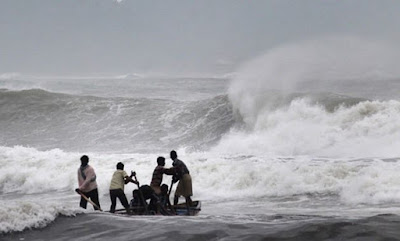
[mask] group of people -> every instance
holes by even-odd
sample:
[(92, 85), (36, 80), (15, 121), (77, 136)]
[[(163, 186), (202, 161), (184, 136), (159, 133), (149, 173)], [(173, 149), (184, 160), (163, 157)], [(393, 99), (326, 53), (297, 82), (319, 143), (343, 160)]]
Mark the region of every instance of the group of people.
[[(156, 213), (165, 214), (172, 211), (167, 211), (167, 206), (169, 206), (169, 210), (173, 210), (170, 203), (169, 198), (168, 185), (162, 183), (164, 174), (172, 176), (172, 183), (178, 182), (174, 197), (174, 205), (178, 205), (179, 197), (181, 196), (185, 197), (187, 209), (192, 205), (191, 195), (193, 195), (192, 190), (192, 180), (188, 169), (184, 162), (178, 159), (177, 151), (171, 150), (170, 157), (173, 162), (171, 168), (165, 168), (165, 158), (161, 156), (157, 158), (157, 165), (154, 170), (150, 184), (141, 186), (136, 178), (136, 173), (132, 171), (129, 176), (124, 169), (124, 164), (120, 162), (117, 163), (116, 170), (113, 174), (110, 185), (109, 192), (111, 201), (110, 212), (115, 213), (117, 197), (128, 213), (130, 213), (134, 205), (141, 205), (145, 207), (147, 212), (147, 204), (146, 200), (150, 198), (150, 209)], [(95, 172), (93, 167), (89, 165), (89, 160), (88, 156), (84, 155), (80, 158), (81, 164), (78, 170), (78, 182), (79, 186), (75, 191), (81, 194), (80, 207), (86, 209), (88, 201), (92, 203), (95, 210), (101, 210), (99, 199)], [(130, 182), (136, 184), (139, 188), (133, 191), (133, 200), (129, 203), (124, 192), (124, 186)]]

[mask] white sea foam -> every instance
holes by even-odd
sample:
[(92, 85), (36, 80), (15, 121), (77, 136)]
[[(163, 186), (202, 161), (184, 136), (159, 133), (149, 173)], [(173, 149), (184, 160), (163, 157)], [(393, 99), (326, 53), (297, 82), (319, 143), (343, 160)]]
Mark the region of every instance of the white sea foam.
[[(397, 190), (398, 183), (393, 179), (399, 170), (396, 158), (391, 161), (384, 161), (380, 159), (318, 159), (308, 156), (291, 156), (285, 157), (262, 155), (254, 155), (222, 154), (218, 152), (190, 153), (180, 148), (178, 156), (187, 163), (193, 177), (196, 197), (202, 199), (214, 196), (222, 199), (246, 193), (250, 196), (269, 196), (292, 195), (308, 193), (336, 193), (346, 198), (347, 193), (351, 186), (357, 188), (359, 184), (358, 178), (377, 178), (373, 189), (388, 190)], [(74, 194), (74, 190), (77, 186), (77, 170), (80, 163), (79, 158), (81, 154), (63, 152), (59, 150), (39, 151), (32, 148), (16, 147), (1, 147), (1, 175), (2, 193), (7, 195), (22, 194), (34, 195), (53, 192)], [(122, 161), (125, 165), (125, 171), (136, 170), (139, 181), (143, 184), (149, 184), (156, 162), (157, 154), (146, 155), (142, 154), (103, 154), (87, 153), (90, 159), (90, 163), (96, 170), (100, 196), (107, 196), (109, 184), (117, 162)], [(130, 195), (135, 186), (127, 184), (125, 192)], [(171, 166), (172, 161), (167, 158), (166, 167)], [(386, 200), (394, 199), (398, 193), (396, 192)], [(172, 180), (166, 176), (164, 182), (168, 184)], [(366, 198), (360, 201), (369, 202)], [(160, 154), (167, 157), (168, 153)], [(393, 186), (387, 185), (391, 181)]]
[[(75, 194), (74, 189), (78, 187), (77, 180), (77, 171), (80, 164), (79, 159), (82, 153), (70, 153), (57, 149), (46, 151), (40, 151), (33, 148), (19, 146), (11, 147), (0, 146), (0, 193), (2, 196), (0, 203), (0, 232), (20, 231), (29, 228), (40, 228), (45, 226), (51, 222), (59, 215), (65, 215), (70, 216), (83, 211), (79, 207), (79, 196)], [(127, 170), (136, 170), (139, 181), (144, 184), (149, 182), (156, 159), (153, 155), (146, 158), (142, 155), (96, 155), (92, 153), (84, 153), (89, 155), (91, 165), (95, 168), (101, 202), (108, 198), (108, 190), (113, 171), (117, 162), (123, 161)], [(129, 184), (125, 190), (129, 199), (133, 190), (135, 186)]]
[(390, 160), (370, 159), (314, 159), (308, 156), (286, 157), (250, 156), (233, 155), (222, 158), (222, 156), (207, 159), (200, 163), (189, 162), (195, 180), (196, 194), (205, 199), (216, 200), (233, 200), (265, 198), (263, 202), (268, 203), (270, 198), (290, 198), (305, 195), (306, 200), (313, 200), (312, 196), (321, 195), (333, 200), (337, 197), (342, 206), (358, 204), (396, 204), (400, 193), (400, 182), (396, 176), (400, 169), (398, 164), (399, 158)]
[[(304, 208), (310, 207), (306, 200), (313, 200), (314, 196), (322, 195), (338, 201), (344, 206), (363, 204), (394, 204), (400, 195), (400, 183), (396, 175), (400, 170), (398, 163), (399, 159), (386, 160), (376, 159), (316, 158), (307, 155), (288, 156), (228, 154), (215, 151), (198, 153), (188, 152), (184, 149), (178, 149), (179, 156), (189, 167), (193, 181), (194, 198), (208, 202), (242, 202), (246, 200), (262, 199), (266, 207), (273, 209), (277, 205), (285, 205), (286, 200), (278, 203), (269, 200), (276, 198), (293, 200), (299, 197), (306, 202)], [(74, 193), (77, 183), (77, 169), (79, 165), (79, 157), (84, 153), (70, 153), (59, 150), (41, 151), (32, 148), (18, 147), (1, 147), (0, 191), (5, 199), (1, 201), (0, 217), (2, 232), (21, 230), (25, 228), (42, 227), (53, 221), (59, 215), (73, 215), (81, 211), (78, 208), (79, 196)], [(85, 153), (89, 155), (91, 165), (96, 169), (100, 200), (104, 210), (109, 202), (108, 187), (117, 162), (123, 161), (126, 171), (135, 170), (141, 184), (149, 184), (158, 154), (168, 157), (168, 153), (150, 154), (107, 154)], [(126, 196), (130, 199), (132, 191), (136, 186), (132, 184), (125, 187)], [(170, 185), (171, 177), (164, 177), (164, 183)], [(166, 166), (171, 166), (172, 161), (167, 157)]]
[(393, 157), (400, 156), (400, 141), (398, 137), (400, 133), (400, 125), (397, 121), (400, 117), (400, 101), (364, 101), (350, 107), (342, 107), (332, 112), (327, 111), (324, 107), (313, 103), (306, 99), (301, 98), (294, 100), (287, 106), (273, 110), (259, 110), (250, 131), (233, 131), (223, 137), (220, 144), (214, 149), (227, 153), (287, 155), (306, 155), (340, 157), (369, 157), (373, 156), (384, 157)]
[(8, 202), (1, 200), (0, 203), (0, 233), (4, 233), (14, 231), (21, 231), (27, 228), (43, 228), (56, 219), (59, 215), (72, 216), (78, 213), (83, 213), (82, 209), (70, 206), (61, 201), (55, 202), (46, 201), (42, 198), (39, 200), (30, 200), (25, 197), (20, 200), (9, 200)]
[(156, 155), (130, 154), (103, 154), (81, 153), (70, 153), (57, 149), (46, 151), (40, 151), (33, 148), (19, 146), (11, 147), (0, 146), (0, 164), (2, 167), (0, 171), (0, 193), (7, 193), (34, 194), (49, 192), (74, 190), (77, 186), (77, 171), (80, 165), (80, 158), (83, 154), (87, 154), (90, 159), (89, 163), (95, 168), (98, 178), (99, 191), (103, 194), (108, 193), (108, 188), (111, 177), (117, 163), (121, 161), (125, 163), (125, 167), (127, 171), (141, 169), (137, 176), (141, 180), (142, 175), (146, 175), (145, 183), (150, 181), (153, 167), (156, 163)]
[(28, 148), (20, 146), (13, 147), (15, 148), (5, 147), (0, 147), (0, 164), (2, 167), (0, 171), (0, 192), (5, 193), (15, 192), (22, 193), (37, 193), (58, 190), (65, 190), (72, 187), (73, 182), (75, 181), (70, 174), (75, 171), (75, 167), (70, 164), (74, 161), (74, 154), (68, 154), (58, 149), (42, 152), (39, 151), (33, 148)]

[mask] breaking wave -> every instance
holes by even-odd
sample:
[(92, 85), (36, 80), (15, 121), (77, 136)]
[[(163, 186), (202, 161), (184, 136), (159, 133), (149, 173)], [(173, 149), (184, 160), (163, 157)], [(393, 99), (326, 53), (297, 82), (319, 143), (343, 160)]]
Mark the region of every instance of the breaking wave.
[(222, 152), (237, 153), (283, 155), (342, 156), (358, 157), (363, 156), (374, 156), (387, 157), (400, 156), (399, 143), (400, 126), (397, 121), (400, 117), (400, 104), (397, 93), (400, 89), (399, 70), (395, 65), (400, 58), (399, 50), (392, 45), (349, 37), (326, 38), (278, 47), (243, 66), (232, 80), (228, 92), (229, 99), (232, 104), (234, 113), (243, 121), (243, 127), (233, 129), (226, 135), (215, 149)]

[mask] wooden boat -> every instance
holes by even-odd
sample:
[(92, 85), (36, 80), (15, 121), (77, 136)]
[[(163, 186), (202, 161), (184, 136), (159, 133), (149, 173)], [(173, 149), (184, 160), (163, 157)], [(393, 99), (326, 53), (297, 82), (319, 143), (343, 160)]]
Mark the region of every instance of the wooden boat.
[(181, 203), (176, 205), (172, 205), (172, 207), (170, 208), (165, 208), (161, 209), (159, 214), (158, 214), (153, 210), (146, 210), (143, 206), (139, 206), (131, 207), (128, 214), (125, 209), (119, 209), (115, 210), (115, 214), (130, 215), (154, 215), (175, 216), (196, 216), (201, 210), (201, 201), (193, 201), (192, 206), (187, 209), (186, 203)]

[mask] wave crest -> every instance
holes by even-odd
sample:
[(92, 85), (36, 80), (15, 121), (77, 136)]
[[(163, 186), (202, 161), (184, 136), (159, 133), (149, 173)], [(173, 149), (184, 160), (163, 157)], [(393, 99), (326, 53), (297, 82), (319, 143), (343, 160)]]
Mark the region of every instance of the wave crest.
[[(0, 111), (1, 115), (0, 126), (3, 134), (0, 138), (0, 145), (25, 145), (48, 149), (59, 148), (66, 150), (87, 150), (127, 152), (138, 151), (149, 151), (153, 152), (157, 150), (183, 147), (204, 148), (216, 142), (234, 123), (231, 106), (226, 95), (222, 95), (207, 99), (195, 101), (180, 101), (160, 99), (136, 98), (120, 98), (81, 96), (53, 93), (38, 89), (16, 91), (0, 90)], [(32, 131), (28, 132), (22, 131), (27, 129), (27, 122)]]

